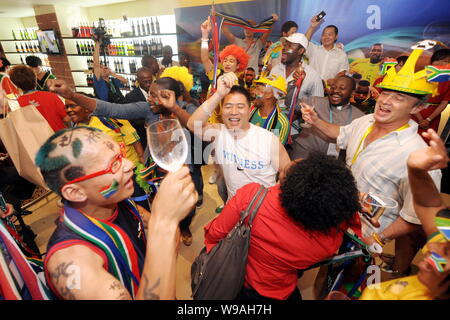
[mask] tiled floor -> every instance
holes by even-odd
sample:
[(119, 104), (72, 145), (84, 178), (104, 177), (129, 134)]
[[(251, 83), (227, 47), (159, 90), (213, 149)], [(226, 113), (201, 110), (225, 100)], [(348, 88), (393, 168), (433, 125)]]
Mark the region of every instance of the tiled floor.
[[(205, 181), (203, 206), (197, 210), (197, 213), (191, 224), (191, 230), (193, 234), (193, 241), (192, 245), (188, 247), (181, 245), (177, 264), (177, 299), (191, 299), (190, 276), (190, 267), (194, 259), (198, 254), (203, 246), (203, 226), (213, 219), (216, 215), (214, 211), (216, 207), (223, 203), (217, 193), (216, 185), (212, 185), (207, 182), (212, 170), (212, 166), (203, 166), (203, 176)], [(24, 218), (26, 223), (31, 226), (34, 231), (37, 235), (36, 242), (42, 252), (45, 252), (48, 239), (51, 235), (55, 227), (54, 221), (57, 219), (59, 209), (56, 204), (58, 198), (54, 193), (29, 208), (34, 213)], [(313, 299), (313, 283), (318, 270), (314, 269), (305, 273), (298, 284), (302, 294), (303, 298), (308, 300)], [(393, 246), (391, 244), (385, 248), (385, 252), (392, 253)], [(447, 203), (450, 204), (450, 196), (443, 195)], [(421, 258), (419, 253), (414, 262), (420, 261)], [(382, 273), (382, 279), (388, 275)]]

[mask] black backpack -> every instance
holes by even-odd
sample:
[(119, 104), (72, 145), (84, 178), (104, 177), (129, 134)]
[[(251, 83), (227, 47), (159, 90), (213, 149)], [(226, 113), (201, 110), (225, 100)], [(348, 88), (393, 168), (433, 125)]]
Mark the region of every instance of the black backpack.
[[(240, 213), (240, 219), (226, 237), (218, 242), (208, 254), (204, 247), (193, 263), (191, 269), (191, 279), (192, 297), (196, 300), (229, 300), (234, 299), (242, 288), (246, 272), (247, 258), (250, 241), (250, 234), (253, 220), (268, 191), (265, 187), (261, 185), (246, 210)], [(250, 214), (250, 217), (246, 223), (245, 220)]]

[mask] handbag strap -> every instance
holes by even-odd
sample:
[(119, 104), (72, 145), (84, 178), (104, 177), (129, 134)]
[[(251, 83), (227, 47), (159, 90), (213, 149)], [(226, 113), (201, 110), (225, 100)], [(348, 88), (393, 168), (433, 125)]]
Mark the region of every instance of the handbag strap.
[[(251, 227), (254, 218), (266, 195), (268, 191), (269, 190), (262, 185), (261, 184), (258, 190), (253, 197), (250, 203), (247, 207), (245, 211), (241, 212), (241, 222), (245, 220), (248, 215), (250, 214), (250, 218), (247, 224)], [(254, 207), (254, 203), (258, 200), (257, 204)]]

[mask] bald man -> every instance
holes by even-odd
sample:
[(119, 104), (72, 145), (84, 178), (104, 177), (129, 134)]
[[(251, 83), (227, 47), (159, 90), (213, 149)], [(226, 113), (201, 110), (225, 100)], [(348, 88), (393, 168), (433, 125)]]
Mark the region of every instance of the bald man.
[[(137, 70), (137, 74), (138, 86), (130, 92), (125, 96), (125, 103), (132, 103), (141, 101), (146, 102), (149, 94), (149, 88), (153, 81), (153, 74), (151, 69), (146, 67), (142, 67)], [(129, 120), (131, 124), (136, 130), (140, 138), (142, 144), (144, 148), (147, 146), (147, 139), (145, 127), (145, 119), (136, 119), (134, 120)]]
[[(128, 199), (133, 192), (133, 163), (124, 157), (122, 148), (106, 134), (96, 129), (88, 127), (77, 127), (59, 131), (49, 138), (37, 153), (36, 162), (48, 186), (63, 198), (64, 206), (64, 213), (59, 220), (55, 231), (50, 238), (44, 267), (48, 286), (60, 299), (91, 300), (95, 299), (124, 300), (135, 298), (140, 299), (175, 299), (175, 274), (178, 237), (178, 224), (195, 204), (197, 196), (187, 168), (171, 173), (165, 178), (153, 203), (151, 219), (148, 212), (136, 206)], [(144, 228), (147, 224), (150, 238), (146, 240)], [(172, 195), (177, 194), (176, 200)]]

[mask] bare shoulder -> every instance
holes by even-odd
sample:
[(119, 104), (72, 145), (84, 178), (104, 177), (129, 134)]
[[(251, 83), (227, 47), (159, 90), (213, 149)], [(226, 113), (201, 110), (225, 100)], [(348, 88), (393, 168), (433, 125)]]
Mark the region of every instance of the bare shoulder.
[(62, 298), (69, 300), (98, 299), (129, 299), (130, 295), (120, 282), (104, 268), (104, 262), (102, 257), (91, 248), (83, 245), (76, 245), (62, 249), (54, 253), (49, 259), (45, 267), (50, 281), (54, 288)]

